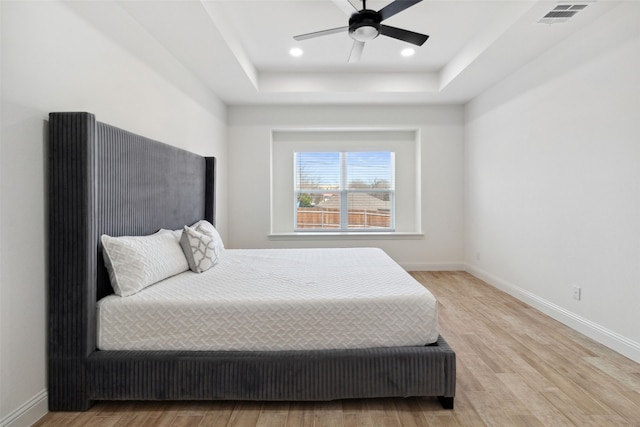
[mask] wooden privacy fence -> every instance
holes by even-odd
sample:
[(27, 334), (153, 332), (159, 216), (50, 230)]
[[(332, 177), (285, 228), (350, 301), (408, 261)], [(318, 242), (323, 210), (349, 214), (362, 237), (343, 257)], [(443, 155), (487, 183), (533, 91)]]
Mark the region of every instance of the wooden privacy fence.
[[(340, 213), (338, 209), (322, 208), (312, 208), (306, 207), (297, 209), (297, 229), (340, 229)], [(349, 210), (348, 217), (348, 228), (390, 228), (390, 213), (378, 210)]]

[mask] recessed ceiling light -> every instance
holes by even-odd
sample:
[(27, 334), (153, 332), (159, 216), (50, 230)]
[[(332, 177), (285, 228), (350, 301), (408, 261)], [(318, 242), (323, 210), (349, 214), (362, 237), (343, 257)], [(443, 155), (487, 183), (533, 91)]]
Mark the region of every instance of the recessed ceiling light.
[(299, 48), (292, 48), (289, 52), (291, 56), (298, 57), (302, 56), (303, 52), (303, 50)]
[(414, 55), (415, 54), (415, 50), (412, 48), (406, 48), (401, 51), (401, 55), (405, 57), (409, 57)]

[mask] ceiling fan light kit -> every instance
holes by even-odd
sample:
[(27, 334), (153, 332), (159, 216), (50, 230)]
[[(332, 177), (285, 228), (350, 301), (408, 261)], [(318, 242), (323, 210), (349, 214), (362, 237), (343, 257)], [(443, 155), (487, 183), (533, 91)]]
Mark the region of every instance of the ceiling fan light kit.
[(348, 31), (349, 35), (354, 41), (349, 60), (349, 62), (355, 62), (359, 60), (366, 42), (371, 41), (381, 34), (393, 38), (413, 44), (418, 46), (422, 46), (430, 36), (382, 24), (382, 21), (418, 3), (423, 0), (396, 0), (386, 6), (378, 11), (371, 10), (366, 8), (366, 0), (363, 0), (363, 9), (353, 13), (350, 18), (347, 26), (294, 36), (295, 40), (299, 41), (322, 36)]
[(357, 41), (364, 42), (370, 41), (376, 38), (380, 34), (381, 22), (382, 18), (379, 12), (364, 9), (359, 12), (354, 13), (349, 20), (349, 34), (351, 38)]

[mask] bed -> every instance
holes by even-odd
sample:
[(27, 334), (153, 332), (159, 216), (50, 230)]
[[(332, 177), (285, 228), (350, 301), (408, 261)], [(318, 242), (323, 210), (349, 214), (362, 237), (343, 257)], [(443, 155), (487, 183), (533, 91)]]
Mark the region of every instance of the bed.
[[(114, 295), (102, 252), (101, 236), (149, 236), (161, 230), (180, 230), (185, 225), (204, 220), (215, 225), (215, 159), (200, 156), (96, 121), (93, 113), (50, 113), (49, 120), (48, 168), (48, 256), (49, 339), (48, 352), (48, 408), (53, 411), (80, 411), (89, 409), (96, 400), (291, 400), (318, 401), (356, 398), (430, 396), (437, 397), (444, 408), (453, 409), (456, 379), (455, 353), (438, 333), (425, 345), (416, 337), (390, 345), (376, 345), (376, 333), (370, 334), (372, 340), (338, 346), (289, 344), (294, 340), (283, 340), (273, 348), (259, 343), (262, 332), (238, 345), (199, 348), (161, 345), (126, 345), (105, 341), (104, 301), (128, 300)], [(323, 256), (325, 252), (282, 250), (258, 250), (266, 252), (228, 250), (218, 266), (200, 275), (215, 274), (231, 268), (232, 260), (247, 272), (247, 257), (295, 258), (298, 263)], [(356, 257), (385, 257), (380, 250), (368, 248), (368, 252), (353, 252)], [(344, 249), (331, 259), (348, 259), (352, 252)], [(324, 283), (329, 289), (336, 280), (330, 276)], [(290, 280), (274, 274), (275, 283)], [(255, 268), (257, 275), (264, 274), (264, 268)], [(300, 280), (314, 281), (317, 275)], [(153, 289), (161, 293), (164, 284)]]

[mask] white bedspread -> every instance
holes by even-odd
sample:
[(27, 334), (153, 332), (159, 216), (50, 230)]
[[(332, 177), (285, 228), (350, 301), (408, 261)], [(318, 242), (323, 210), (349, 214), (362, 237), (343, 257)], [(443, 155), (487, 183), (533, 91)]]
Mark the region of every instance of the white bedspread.
[(108, 296), (98, 302), (98, 321), (97, 336), (98, 348), (104, 350), (296, 350), (360, 348), (423, 345), (437, 341), (438, 336), (437, 303), (432, 294), (406, 272), (380, 249), (360, 248), (356, 249), (286, 249), (226, 250), (215, 267), (201, 274), (188, 271), (164, 280), (128, 297)]

